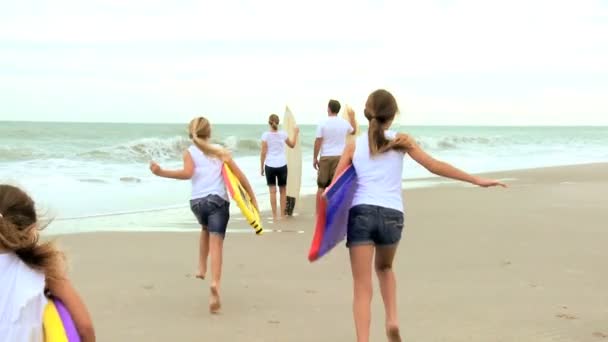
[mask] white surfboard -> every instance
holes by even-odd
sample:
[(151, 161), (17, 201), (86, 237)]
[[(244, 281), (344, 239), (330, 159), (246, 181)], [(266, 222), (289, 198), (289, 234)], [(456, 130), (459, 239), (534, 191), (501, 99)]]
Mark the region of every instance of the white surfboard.
[[(350, 135), (347, 137), (347, 141), (350, 141), (356, 138), (361, 132), (361, 130), (358, 123), (356, 119), (356, 114), (355, 117), (355, 133), (354, 135)], [(350, 110), (352, 111), (353, 110), (351, 106), (347, 104), (346, 103), (343, 107), (341, 114), (341, 117), (348, 121), (349, 121), (348, 111)]]
[[(301, 185), (302, 165), (301, 138), (298, 137), (294, 148), (286, 148), (287, 163), (288, 173), (286, 189), (287, 201), (286, 211), (288, 216), (293, 216), (294, 209), (299, 199)], [(284, 129), (288, 134), (290, 139), (294, 138), (296, 123), (295, 118), (289, 107), (286, 106), (283, 124)]]

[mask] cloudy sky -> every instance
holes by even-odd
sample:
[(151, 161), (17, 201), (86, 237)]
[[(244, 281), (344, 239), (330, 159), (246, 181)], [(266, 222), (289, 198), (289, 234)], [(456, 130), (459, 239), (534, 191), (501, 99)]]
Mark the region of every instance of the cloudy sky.
[(368, 93), (380, 87), (392, 91), (399, 99), (404, 121), (412, 124), (451, 125), (526, 125), (547, 124), (608, 125), (608, 1), (468, 0), (383, 1), (335, 0), (286, 1), (282, 0), (161, 1), (153, 0), (23, 0), (2, 2), (0, 13), (0, 120), (148, 122), (185, 122), (195, 115), (206, 115), (217, 123), (263, 123), (270, 112), (282, 113), (287, 103), (301, 122), (313, 123), (323, 116), (329, 97), (352, 104), (359, 112)]

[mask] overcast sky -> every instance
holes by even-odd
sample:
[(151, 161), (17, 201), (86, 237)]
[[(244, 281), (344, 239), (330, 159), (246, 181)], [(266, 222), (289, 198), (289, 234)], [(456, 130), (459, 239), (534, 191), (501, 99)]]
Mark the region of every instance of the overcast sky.
[(314, 123), (324, 116), (327, 102), (331, 97), (352, 105), (360, 114), (367, 95), (376, 88), (386, 88), (398, 97), (404, 122), (412, 124), (459, 125), (608, 124), (608, 1), (457, 0), (391, 1), (324, 0), (288, 1), (282, 0), (222, 1), (93, 0), (13, 1), (3, 1), (0, 11), (0, 120), (148, 122), (186, 122), (194, 115), (206, 115), (215, 123), (265, 123), (268, 113), (282, 114), (287, 103), (300, 123)]

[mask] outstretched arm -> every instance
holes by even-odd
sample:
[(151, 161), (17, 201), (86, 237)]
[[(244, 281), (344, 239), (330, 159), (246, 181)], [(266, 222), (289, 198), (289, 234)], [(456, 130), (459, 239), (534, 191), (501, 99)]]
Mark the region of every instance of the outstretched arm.
[(58, 298), (65, 305), (73, 320), (77, 331), (80, 337), (82, 342), (95, 342), (96, 338), (92, 320), (84, 302), (70, 282), (65, 276), (60, 279), (46, 279), (46, 285), (48, 290), (52, 296)]
[(184, 151), (183, 156), (183, 168), (176, 170), (165, 170), (160, 167), (156, 162), (152, 161), (150, 163), (150, 169), (152, 172), (154, 174), (161, 177), (183, 180), (191, 179), (193, 175), (194, 171), (194, 163), (188, 151)]
[[(408, 143), (409, 148), (407, 149), (407, 153), (418, 163), (434, 174), (445, 177), (470, 183), (476, 185), (484, 187), (499, 186), (506, 187), (506, 184), (496, 180), (486, 179), (471, 175), (445, 162), (435, 159), (424, 151), (423, 149), (414, 142), (410, 140)], [(403, 138), (405, 135), (400, 134), (397, 138)]]
[(226, 162), (234, 174), (248, 193), (255, 208), (259, 211), (257, 200), (254, 192), (246, 176), (234, 161), (232, 158), (227, 158)]

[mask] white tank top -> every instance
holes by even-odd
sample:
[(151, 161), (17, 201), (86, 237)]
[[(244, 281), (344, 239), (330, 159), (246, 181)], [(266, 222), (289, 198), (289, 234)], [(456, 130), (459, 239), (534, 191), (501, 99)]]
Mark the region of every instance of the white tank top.
[(45, 277), (43, 273), (34, 270), (28, 266), (15, 254), (11, 253), (0, 253), (0, 341), (9, 341), (40, 342), (44, 340), (42, 319), (47, 300), (44, 295)]
[(274, 132), (264, 132), (262, 136), (261, 140), (266, 142), (268, 147), (266, 158), (264, 162), (266, 166), (274, 168), (278, 168), (287, 165), (287, 162), (285, 150), (286, 142), (285, 142), (288, 138), (288, 134), (284, 131), (276, 131)]
[[(402, 177), (404, 153), (393, 150), (372, 157), (369, 150), (368, 134), (366, 132), (356, 139), (356, 145), (353, 157), (353, 165), (357, 173), (357, 189), (355, 193), (351, 207), (362, 204), (379, 206), (394, 209), (403, 212), (402, 185)], [(396, 137), (396, 132), (386, 130), (385, 135), (390, 141)]]
[(192, 187), (191, 199), (196, 199), (205, 197), (209, 195), (217, 195), (228, 201), (229, 200), (222, 174), (223, 162), (215, 157), (206, 156), (197, 146), (193, 145), (188, 148), (188, 150), (194, 162), (194, 173), (191, 179)]

